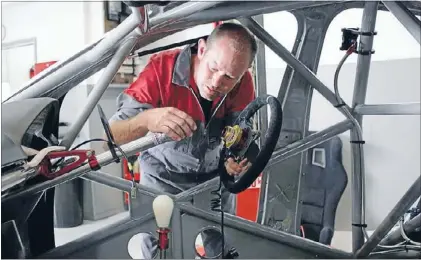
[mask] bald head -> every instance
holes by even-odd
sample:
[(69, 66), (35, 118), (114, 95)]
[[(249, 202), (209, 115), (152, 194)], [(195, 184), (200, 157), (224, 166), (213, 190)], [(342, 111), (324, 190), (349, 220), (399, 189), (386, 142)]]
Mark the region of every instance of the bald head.
[(249, 64), (253, 63), (257, 50), (257, 44), (255, 39), (253, 35), (243, 26), (239, 24), (233, 23), (222, 23), (216, 27), (208, 37), (206, 41), (207, 43), (208, 49), (212, 49), (214, 46), (219, 47), (221, 43), (220, 40), (223, 40), (223, 44), (229, 44), (229, 46), (243, 55), (246, 53), (249, 54), (250, 61)]
[(246, 28), (238, 24), (232, 23), (223, 23), (214, 29), (210, 36), (205, 40), (200, 38), (198, 45), (197, 55), (195, 59), (194, 72), (195, 81), (202, 97), (208, 100), (213, 100), (218, 97), (225, 95), (233, 89), (250, 67), (253, 62), (257, 50), (255, 38), (250, 34)]

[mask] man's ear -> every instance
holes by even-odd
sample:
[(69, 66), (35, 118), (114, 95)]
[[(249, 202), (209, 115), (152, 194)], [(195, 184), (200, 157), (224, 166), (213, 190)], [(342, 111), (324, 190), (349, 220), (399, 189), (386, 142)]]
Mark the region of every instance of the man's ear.
[(203, 58), (206, 51), (206, 41), (203, 39), (199, 39), (198, 44), (198, 48), (197, 55), (200, 61)]

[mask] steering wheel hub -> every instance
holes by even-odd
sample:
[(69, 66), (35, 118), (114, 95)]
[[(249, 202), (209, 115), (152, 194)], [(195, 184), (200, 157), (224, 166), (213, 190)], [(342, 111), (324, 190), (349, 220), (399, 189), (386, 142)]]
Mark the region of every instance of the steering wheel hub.
[(242, 129), (239, 125), (236, 125), (232, 126), (226, 126), (223, 132), (223, 139), (226, 148), (243, 148), (245, 144), (245, 140), (243, 140), (247, 138), (248, 133), (247, 129)]
[[(232, 126), (225, 127), (222, 134), (222, 143), (223, 141), (222, 152), (219, 167), (219, 171), (221, 180), (227, 190), (232, 193), (239, 193), (247, 189), (257, 178), (262, 172), (269, 161), (276, 146), (281, 131), (282, 123), (282, 108), (281, 104), (277, 98), (269, 95), (262, 95), (251, 102), (239, 115)], [(270, 123), (259, 152), (251, 166), (238, 180), (234, 180), (234, 177), (228, 174), (225, 165), (225, 160), (230, 157), (234, 158), (237, 162), (242, 160), (246, 155), (251, 145), (261, 134), (253, 130), (249, 121), (257, 111), (265, 105), (269, 105), (271, 113)]]

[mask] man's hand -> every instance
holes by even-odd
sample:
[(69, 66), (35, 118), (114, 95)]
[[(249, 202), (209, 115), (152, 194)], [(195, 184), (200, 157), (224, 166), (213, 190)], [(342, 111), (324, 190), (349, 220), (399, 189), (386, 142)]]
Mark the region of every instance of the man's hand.
[(240, 163), (236, 163), (233, 158), (227, 158), (229, 159), (225, 162), (225, 166), (228, 174), (232, 176), (236, 176), (240, 175), (244, 173), (250, 168), (251, 164), (247, 159), (242, 160)]
[(187, 137), (190, 137), (197, 128), (196, 124), (191, 116), (180, 110), (176, 108), (172, 107), (167, 107), (163, 108), (157, 108), (148, 110), (144, 112), (144, 116), (146, 117), (147, 127), (149, 131), (163, 133), (167, 135), (175, 141), (179, 141)]

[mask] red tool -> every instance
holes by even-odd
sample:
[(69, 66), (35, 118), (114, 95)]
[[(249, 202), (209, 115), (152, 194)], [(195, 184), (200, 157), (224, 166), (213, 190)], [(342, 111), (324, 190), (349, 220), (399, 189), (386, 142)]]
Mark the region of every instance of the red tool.
[[(55, 178), (69, 172), (79, 167), (87, 160), (92, 170), (96, 170), (100, 169), (100, 166), (95, 155), (95, 150), (74, 150), (72, 151), (55, 151), (47, 154), (39, 164), (38, 172), (42, 175), (49, 179)], [(68, 157), (74, 157), (75, 155), (79, 159), (71, 163), (67, 164), (59, 170), (55, 172), (52, 172), (52, 168), (51, 159), (63, 158)]]

